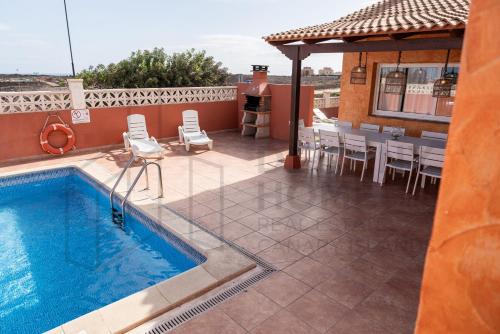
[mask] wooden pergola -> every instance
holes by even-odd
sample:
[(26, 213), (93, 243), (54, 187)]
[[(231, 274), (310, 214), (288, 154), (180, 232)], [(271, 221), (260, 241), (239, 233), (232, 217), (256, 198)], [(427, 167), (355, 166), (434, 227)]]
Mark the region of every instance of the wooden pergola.
[[(263, 38), (269, 43), (277, 48), (288, 58), (292, 61), (292, 85), (290, 121), (289, 152), (285, 162), (285, 168), (290, 169), (300, 168), (300, 158), (298, 154), (298, 130), (302, 61), (312, 54), (329, 53), (406, 51), (461, 49), (468, 11), (468, 0), (450, 0), (458, 5), (454, 8), (449, 8), (449, 4), (445, 5), (437, 0), (424, 0), (435, 5), (442, 5), (440, 9), (431, 6), (426, 9), (426, 15), (422, 16), (423, 8), (414, 8), (410, 0), (389, 1), (384, 1), (361, 10), (328, 24), (303, 28), (271, 35)], [(410, 28), (404, 24), (404, 20), (413, 21), (418, 17), (434, 18), (433, 24), (414, 25)], [(391, 16), (397, 3), (401, 6), (407, 6), (404, 16), (395, 18)], [(388, 20), (387, 26), (381, 28), (381, 20)], [(453, 14), (450, 10), (456, 10), (456, 17), (452, 18)]]

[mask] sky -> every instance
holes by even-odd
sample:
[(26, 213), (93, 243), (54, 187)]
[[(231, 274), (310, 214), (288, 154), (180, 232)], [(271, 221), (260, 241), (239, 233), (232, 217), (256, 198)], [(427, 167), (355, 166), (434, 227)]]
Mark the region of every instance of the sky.
[[(291, 29), (328, 22), (371, 4), (373, 0), (162, 0), (67, 0), (67, 4), (75, 67), (77, 72), (92, 65), (107, 64), (126, 58), (135, 50), (162, 47), (169, 53), (182, 51), (192, 48), (205, 50), (232, 73), (250, 73), (250, 64), (266, 64), (270, 66), (270, 74), (281, 75), (291, 75), (291, 62), (275, 48), (267, 44), (261, 37), (274, 33)], [(0, 73), (29, 73), (67, 74), (71, 72), (71, 67), (64, 14), (63, 0), (0, 0)], [(312, 55), (303, 62), (303, 66), (310, 66), (317, 70), (325, 66), (332, 67), (336, 72), (341, 69), (342, 55), (328, 54), (324, 55)]]

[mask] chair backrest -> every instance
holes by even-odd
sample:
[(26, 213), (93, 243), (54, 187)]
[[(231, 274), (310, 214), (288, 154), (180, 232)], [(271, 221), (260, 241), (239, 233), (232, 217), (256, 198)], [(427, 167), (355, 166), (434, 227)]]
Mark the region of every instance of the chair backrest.
[(379, 132), (380, 130), (380, 126), (375, 124), (365, 123), (361, 123), (360, 125), (360, 129), (363, 130), (373, 132)]
[(134, 114), (127, 116), (128, 132), (129, 138), (132, 139), (149, 139), (149, 135), (148, 134), (144, 115), (138, 114)]
[(395, 130), (397, 130), (401, 131), (401, 134), (404, 135), (405, 135), (405, 128), (394, 127), (390, 126), (383, 126), (382, 133), (392, 134)]
[(304, 119), (299, 119), (298, 122), (298, 127), (301, 128), (305, 128), (305, 126)]
[(414, 146), (412, 143), (408, 143), (399, 141), (391, 140), (387, 140), (386, 143), (387, 153), (387, 157), (397, 159), (399, 160), (412, 161), (414, 160)]
[(363, 153), (367, 152), (367, 147), (366, 140), (365, 136), (351, 134), (345, 133), (344, 136), (344, 146), (345, 150), (353, 151), (358, 152), (363, 152)]
[(298, 135), (298, 140), (303, 143), (315, 143), (315, 134), (313, 129), (311, 128), (299, 128)]
[(335, 122), (337, 126), (342, 127), (348, 128), (352, 128), (352, 122), (348, 121), (346, 121), (336, 120)]
[(334, 131), (323, 130), (319, 130), (320, 143), (322, 146), (331, 147), (337, 147), (337, 148), (341, 147), (339, 133)]
[(438, 140), (447, 141), (448, 137), (448, 134), (446, 133), (435, 132), (429, 131), (422, 131), (421, 136), (422, 139), (427, 139)]
[(421, 146), (419, 153), (419, 160), (420, 164), (426, 166), (443, 167), (445, 156), (445, 149), (429, 147), (430, 146)]
[(198, 117), (198, 112), (195, 110), (186, 110), (182, 112), (183, 118), (183, 129), (185, 133), (196, 132), (200, 132), (200, 129)]

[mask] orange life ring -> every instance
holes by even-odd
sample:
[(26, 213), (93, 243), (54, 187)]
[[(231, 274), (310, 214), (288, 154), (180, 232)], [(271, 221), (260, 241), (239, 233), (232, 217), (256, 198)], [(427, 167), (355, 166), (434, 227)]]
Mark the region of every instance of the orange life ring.
[[(58, 154), (62, 155), (72, 149), (75, 149), (75, 145), (76, 139), (73, 130), (64, 124), (58, 123), (53, 123), (55, 124), (50, 124), (45, 127), (42, 131), (40, 135), (40, 143), (43, 150), (48, 153), (53, 154)], [(48, 139), (49, 135), (55, 131), (59, 131), (63, 132), (66, 136), (67, 140), (66, 144), (62, 147), (58, 148), (53, 146), (49, 144)]]

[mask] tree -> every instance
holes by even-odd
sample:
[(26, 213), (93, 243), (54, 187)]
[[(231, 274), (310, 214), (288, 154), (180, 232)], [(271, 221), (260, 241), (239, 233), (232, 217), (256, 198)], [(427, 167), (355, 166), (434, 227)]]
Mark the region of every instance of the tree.
[(224, 84), (228, 76), (227, 70), (220, 62), (216, 62), (213, 57), (207, 56), (205, 51), (188, 50), (184, 52), (167, 55), (163, 48), (156, 48), (151, 51), (146, 50), (133, 52), (130, 57), (115, 64), (92, 66), (82, 71), (78, 75), (84, 82), (85, 88), (143, 88), (176, 87), (213, 86)]

